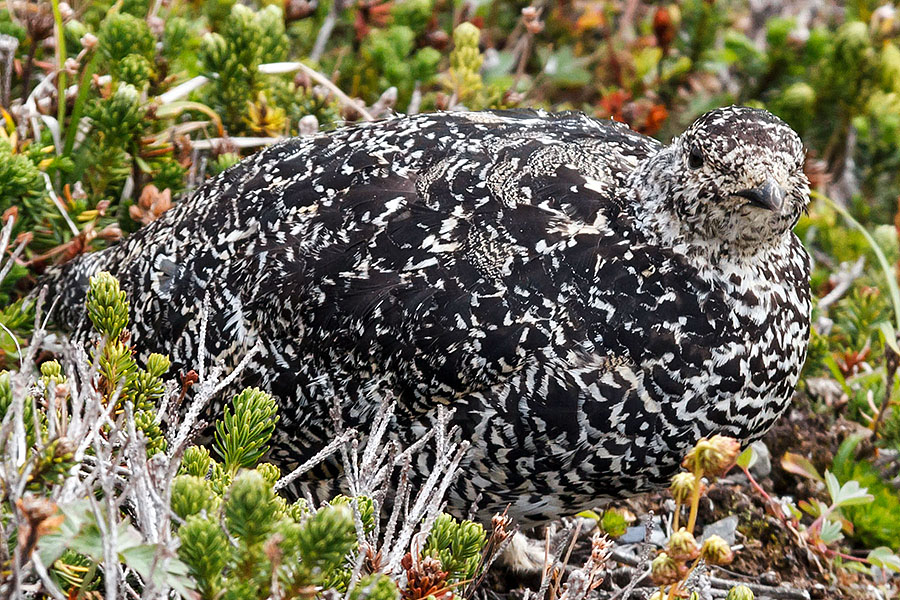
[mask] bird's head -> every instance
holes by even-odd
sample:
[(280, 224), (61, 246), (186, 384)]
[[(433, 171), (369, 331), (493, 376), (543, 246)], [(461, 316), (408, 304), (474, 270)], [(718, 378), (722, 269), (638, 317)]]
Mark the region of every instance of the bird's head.
[(765, 110), (731, 106), (714, 110), (703, 115), (661, 152), (662, 164), (657, 164), (656, 174), (650, 175), (645, 185), (654, 186), (666, 199), (668, 211), (677, 223), (677, 232), (670, 241), (707, 241), (712, 244), (726, 244), (732, 251), (749, 252), (771, 241), (779, 239), (794, 226), (808, 203), (809, 185), (803, 171), (804, 153), (800, 137), (784, 122)]

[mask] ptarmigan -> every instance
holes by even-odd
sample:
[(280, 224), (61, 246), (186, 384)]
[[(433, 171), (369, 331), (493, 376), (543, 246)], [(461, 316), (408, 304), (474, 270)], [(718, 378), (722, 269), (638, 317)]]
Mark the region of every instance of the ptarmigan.
[(706, 113), (666, 147), (617, 123), (573, 113), (515, 112), (444, 113), (395, 118), (278, 144), (249, 158), (206, 184), (160, 219), (106, 251), (82, 257), (56, 280), (62, 323), (77, 330), (89, 275), (105, 269), (115, 274), (131, 298), (134, 341), (142, 353), (167, 352), (182, 370), (196, 365), (202, 303), (210, 303), (206, 360), (233, 367), (257, 342), (262, 348), (235, 387), (257, 385), (274, 393), (282, 407), (273, 456), (285, 469), (320, 449), (331, 434), (330, 408), (338, 397), (348, 425), (367, 424), (386, 392), (398, 398), (397, 432), (410, 431), (433, 418), (438, 403), (455, 407), (455, 421), (473, 446), (449, 498), (462, 513), (478, 495), (483, 516), (506, 507), (523, 523), (534, 523), (592, 505), (599, 498), (633, 494), (666, 484), (686, 451), (701, 437), (721, 433), (746, 441), (758, 439), (787, 407), (804, 360), (809, 330), (809, 258), (791, 230), (809, 201), (802, 142), (787, 124), (763, 110), (729, 107)]

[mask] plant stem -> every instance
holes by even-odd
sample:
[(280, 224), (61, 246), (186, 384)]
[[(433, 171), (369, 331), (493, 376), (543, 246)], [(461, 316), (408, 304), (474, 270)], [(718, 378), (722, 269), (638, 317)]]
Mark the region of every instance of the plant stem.
[(0, 36), (0, 65), (4, 69), (0, 77), (0, 104), (6, 110), (10, 109), (12, 82), (12, 74), (14, 69), (15, 53), (19, 46), (19, 40), (13, 36)]
[[(56, 36), (56, 48), (58, 68), (57, 81), (58, 124), (60, 129), (60, 134), (63, 131), (66, 108), (66, 74), (65, 70), (66, 54), (65, 41), (62, 18), (59, 6), (59, 0), (51, 0), (53, 16), (54, 16)], [(57, 153), (61, 153), (63, 149), (57, 147)]]
[(703, 472), (699, 470), (695, 473), (696, 479), (696, 484), (693, 490), (691, 500), (691, 506), (688, 524), (687, 528), (689, 532), (693, 534), (696, 522), (701, 492)]
[(839, 557), (845, 560), (867, 564), (871, 564), (868, 560), (863, 558), (857, 557), (835, 550), (830, 549), (826, 549), (826, 554), (830, 557)]
[(509, 89), (512, 91), (516, 91), (519, 83), (524, 74), (526, 66), (531, 54), (534, 36), (528, 31), (525, 36), (520, 40), (521, 49), (516, 70), (513, 81)]
[(70, 155), (74, 147), (75, 138), (77, 134), (78, 125), (85, 106), (90, 89), (91, 84), (91, 80), (96, 69), (99, 54), (95, 52), (85, 67), (79, 84), (78, 91), (72, 113), (70, 125), (66, 132), (63, 154), (64, 157)]
[(332, 4), (326, 17), (321, 26), (309, 57), (310, 62), (318, 62), (325, 50), (340, 14), (346, 7), (346, 2), (342, 0), (335, 0)]
[(365, 121), (374, 121), (375, 119), (368, 111), (361, 101), (357, 102), (346, 94), (333, 82), (317, 71), (300, 62), (292, 63), (312, 79), (330, 91), (335, 95), (339, 102), (356, 110)]
[[(749, 468), (740, 467), (749, 481), (754, 490), (761, 495), (766, 503), (773, 506), (777, 506), (777, 504), (766, 491), (762, 488), (749, 471)], [(778, 514), (781, 514), (781, 511), (778, 511)]]
[(837, 507), (838, 506), (832, 505), (826, 508), (814, 521), (807, 530), (811, 537), (817, 538), (824, 522)]
[(668, 600), (672, 600), (677, 597), (674, 594), (680, 590), (683, 583), (687, 582), (691, 575), (696, 569), (700, 562), (700, 558), (696, 558), (690, 568), (684, 575), (681, 580), (677, 583), (672, 585), (669, 593), (670, 595)]
[(37, 42), (31, 40), (23, 69), (22, 81), (23, 83), (23, 89), (21, 98), (23, 103), (26, 102), (29, 96), (29, 89), (36, 49)]
[(822, 154), (824, 160), (826, 164), (826, 170), (833, 178), (834, 181), (839, 180), (843, 173), (846, 160), (847, 150), (847, 141), (850, 133), (851, 119), (851, 115), (847, 114), (843, 114), (838, 120), (838, 126), (834, 128), (833, 132), (828, 141)]

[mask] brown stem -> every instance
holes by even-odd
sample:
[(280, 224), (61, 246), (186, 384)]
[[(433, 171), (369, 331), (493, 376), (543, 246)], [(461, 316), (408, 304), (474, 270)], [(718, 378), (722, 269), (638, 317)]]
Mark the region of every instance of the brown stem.
[(688, 524), (687, 528), (690, 533), (694, 532), (701, 494), (703, 471), (699, 470), (695, 474), (696, 480), (696, 484), (693, 490), (691, 500), (691, 506)]
[(22, 96), (21, 98), (23, 103), (27, 101), (30, 91), (29, 89), (37, 43), (32, 40), (31, 46), (30, 44), (23, 71), (22, 79), (23, 85)]
[(825, 554), (830, 558), (839, 557), (845, 560), (867, 564), (871, 564), (868, 560), (863, 558), (857, 557), (835, 550), (830, 549), (826, 549)]
[(839, 180), (842, 174), (846, 155), (847, 138), (850, 130), (850, 120), (849, 116), (841, 116), (840, 123), (834, 130), (826, 145), (823, 155), (823, 159), (826, 164), (826, 170), (832, 176), (834, 181)]
[(519, 82), (524, 75), (525, 69), (530, 56), (534, 37), (529, 31), (521, 41), (522, 47), (513, 81), (509, 90), (516, 91)]

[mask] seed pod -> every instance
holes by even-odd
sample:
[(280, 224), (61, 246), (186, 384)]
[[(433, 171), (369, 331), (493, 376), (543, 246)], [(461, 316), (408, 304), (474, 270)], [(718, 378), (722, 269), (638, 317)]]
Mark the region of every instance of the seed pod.
[(676, 532), (674, 532), (670, 538), (667, 549), (668, 554), (676, 561), (687, 561), (695, 559), (700, 553), (700, 548), (695, 539), (693, 534), (683, 527)]
[(688, 502), (694, 491), (695, 487), (698, 483), (697, 477), (692, 473), (688, 472), (681, 472), (672, 477), (672, 482), (670, 486), (670, 490), (675, 501), (680, 504)]
[(681, 580), (682, 576), (686, 569), (684, 565), (679, 563), (665, 552), (661, 552), (651, 563), (651, 579), (657, 585), (666, 585), (675, 583)]
[(692, 471), (695, 475), (700, 473), (713, 476), (719, 476), (725, 473), (733, 464), (740, 452), (740, 443), (735, 439), (717, 434), (709, 439), (701, 439), (685, 458), (683, 466)]
[(726, 596), (726, 600), (754, 600), (755, 598), (753, 591), (748, 587), (744, 585), (738, 585), (731, 588)]
[(717, 535), (712, 535), (704, 541), (700, 551), (700, 555), (707, 563), (722, 566), (730, 564), (734, 560), (734, 555), (729, 545), (724, 539)]

